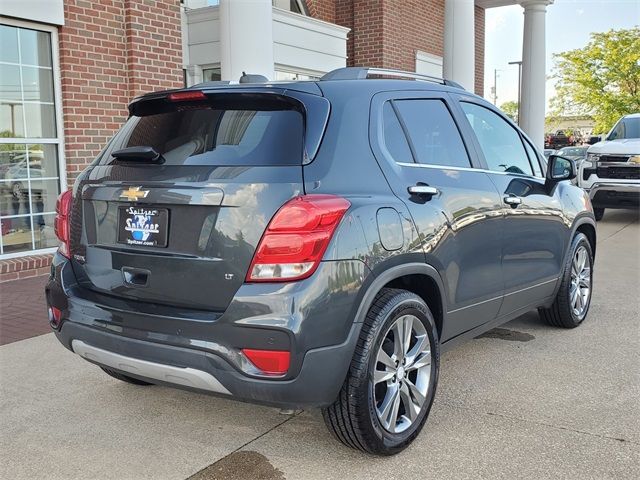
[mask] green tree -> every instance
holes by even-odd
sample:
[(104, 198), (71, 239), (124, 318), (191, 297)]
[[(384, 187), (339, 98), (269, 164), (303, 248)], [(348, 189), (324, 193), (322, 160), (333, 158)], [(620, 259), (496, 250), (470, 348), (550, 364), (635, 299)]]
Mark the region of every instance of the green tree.
[(500, 108), (512, 121), (517, 122), (518, 116), (518, 111), (519, 107), (518, 102), (514, 101), (509, 101), (502, 104)]
[(589, 43), (583, 48), (569, 51), (554, 55), (556, 61), (554, 76), (557, 80), (556, 87), (557, 95), (551, 102), (553, 116), (584, 115), (592, 115), (595, 121), (595, 133), (607, 132), (621, 116), (631, 113), (640, 112), (640, 26), (629, 29), (613, 30), (602, 33), (592, 33)]

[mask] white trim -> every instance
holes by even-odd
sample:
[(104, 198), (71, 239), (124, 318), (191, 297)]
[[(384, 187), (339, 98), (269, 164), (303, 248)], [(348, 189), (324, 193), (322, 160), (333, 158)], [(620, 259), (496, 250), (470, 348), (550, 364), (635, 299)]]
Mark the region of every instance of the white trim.
[[(50, 34), (51, 59), (52, 67), (40, 67), (52, 70), (54, 95), (54, 111), (56, 126), (56, 138), (0, 138), (0, 143), (5, 144), (52, 144), (57, 146), (58, 177), (48, 177), (29, 180), (29, 185), (33, 181), (46, 180), (58, 180), (61, 193), (67, 190), (67, 176), (65, 154), (63, 114), (63, 103), (61, 85), (61, 76), (59, 58), (59, 46), (58, 27), (50, 25), (17, 19), (2, 17), (0, 23), (4, 25), (46, 32)], [(33, 250), (5, 254), (0, 233), (0, 260), (40, 254), (56, 252), (56, 248)], [(35, 246), (35, 232), (33, 226), (33, 219), (35, 215), (32, 211), (30, 215), (31, 221), (32, 243), (31, 247)], [(24, 101), (23, 97), (23, 103), (45, 103), (51, 105), (51, 102)], [(26, 116), (23, 115), (24, 129), (26, 134)], [(33, 65), (17, 64), (18, 65), (35, 67)], [(16, 216), (6, 216), (5, 219)], [(27, 160), (27, 169), (30, 164)], [(38, 213), (39, 216), (45, 213)]]
[(12, 138), (0, 138), (0, 144), (57, 144), (61, 143), (61, 140), (57, 138), (19, 138), (16, 137)]
[(324, 35), (334, 37), (342, 40), (346, 40), (347, 36), (351, 29), (335, 24), (314, 18), (278, 8), (273, 6), (273, 18), (274, 22), (280, 22), (300, 28), (321, 33)]
[(5, 260), (17, 258), (27, 257), (39, 255), (43, 255), (55, 253), (58, 249), (58, 247), (49, 247), (49, 248), (20, 252), (16, 252), (4, 254), (0, 256), (0, 261)]

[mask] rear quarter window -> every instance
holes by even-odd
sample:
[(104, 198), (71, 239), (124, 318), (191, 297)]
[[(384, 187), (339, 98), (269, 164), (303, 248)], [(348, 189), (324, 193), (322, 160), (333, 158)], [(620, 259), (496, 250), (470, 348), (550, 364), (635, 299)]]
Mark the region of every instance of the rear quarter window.
[(124, 148), (138, 146), (151, 146), (164, 157), (164, 165), (256, 166), (301, 165), (303, 157), (303, 137), (304, 123), (302, 114), (296, 110), (275, 110), (195, 108), (131, 117), (109, 146), (108, 153), (100, 158), (100, 165), (115, 161), (109, 153)]

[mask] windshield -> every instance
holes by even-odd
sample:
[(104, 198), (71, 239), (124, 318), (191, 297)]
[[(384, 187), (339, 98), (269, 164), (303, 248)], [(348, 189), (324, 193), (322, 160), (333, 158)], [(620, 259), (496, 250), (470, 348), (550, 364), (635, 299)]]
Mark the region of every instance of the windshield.
[(572, 147), (568, 148), (565, 148), (561, 149), (560, 154), (561, 155), (577, 156), (581, 156), (586, 155), (587, 148), (585, 147)]
[(164, 165), (250, 166), (297, 165), (302, 164), (303, 132), (303, 118), (300, 112), (293, 110), (265, 110), (217, 109), (206, 107), (173, 111), (137, 117), (133, 116), (115, 137), (100, 160), (101, 165), (115, 161), (110, 152), (129, 147), (140, 146), (150, 146), (163, 157)]
[(607, 139), (608, 140), (627, 139), (640, 138), (640, 117), (628, 117), (620, 120), (611, 131)]

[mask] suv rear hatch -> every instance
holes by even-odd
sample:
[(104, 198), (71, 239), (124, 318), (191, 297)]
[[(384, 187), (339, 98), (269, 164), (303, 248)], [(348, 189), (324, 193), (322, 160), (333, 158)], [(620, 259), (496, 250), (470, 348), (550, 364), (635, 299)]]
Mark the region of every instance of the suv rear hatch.
[(303, 194), (302, 165), (317, 149), (328, 114), (328, 101), (314, 95), (274, 88), (251, 91), (232, 88), (207, 92), (187, 90), (143, 97), (130, 106), (131, 117), (93, 164), (82, 176), (75, 192), (71, 229), (71, 253), (74, 271), (80, 286), (111, 297), (199, 310), (223, 312), (244, 280), (256, 247), (271, 217), (290, 198)]

